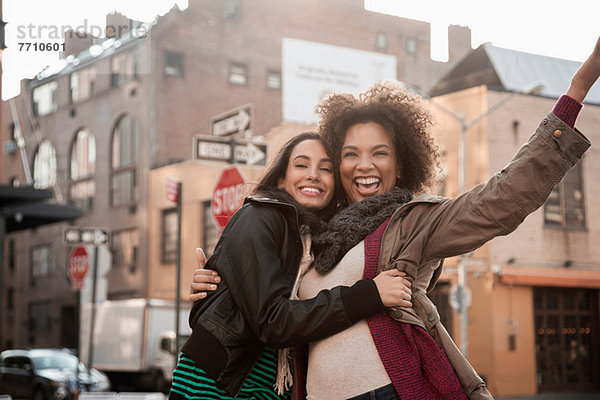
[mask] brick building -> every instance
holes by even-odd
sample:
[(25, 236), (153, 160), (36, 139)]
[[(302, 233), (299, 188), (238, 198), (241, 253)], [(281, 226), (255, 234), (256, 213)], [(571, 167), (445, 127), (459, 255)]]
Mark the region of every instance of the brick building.
[[(283, 83), (282, 49), (284, 38), (360, 52), (372, 58), (379, 55), (394, 62), (393, 77), (426, 90), (463, 55), (471, 51), (469, 28), (450, 27), (451, 60), (446, 64), (430, 60), (429, 24), (365, 11), (361, 0), (308, 1), (226, 0), (191, 0), (187, 10), (174, 9), (151, 24), (139, 24), (119, 14), (107, 16), (107, 39), (85, 37), (66, 46), (64, 57), (59, 63), (44, 70), (35, 79), (22, 81), (20, 95), (4, 103), (1, 111), (7, 116), (11, 101), (16, 108), (28, 160), (21, 160), (18, 150), (2, 155), (2, 183), (27, 184), (22, 162), (30, 168), (36, 187), (54, 189), (56, 202), (73, 203), (88, 213), (71, 224), (80, 226), (103, 227), (111, 229), (112, 268), (106, 277), (109, 299), (157, 296), (149, 288), (150, 242), (147, 234), (151, 221), (148, 216), (149, 174), (152, 169), (191, 158), (193, 135), (210, 133), (211, 118), (243, 105), (252, 104), (252, 133), (263, 137), (271, 128), (281, 124), (284, 106), (282, 99)], [(71, 290), (65, 269), (70, 248), (62, 243), (62, 224), (11, 235), (7, 239), (4, 265), (8, 265), (2, 293), (10, 293), (7, 312), (0, 315), (4, 318), (1, 348), (56, 346), (77, 347), (77, 328), (76, 293)], [(2, 143), (14, 141), (17, 124), (7, 117), (2, 122)]]

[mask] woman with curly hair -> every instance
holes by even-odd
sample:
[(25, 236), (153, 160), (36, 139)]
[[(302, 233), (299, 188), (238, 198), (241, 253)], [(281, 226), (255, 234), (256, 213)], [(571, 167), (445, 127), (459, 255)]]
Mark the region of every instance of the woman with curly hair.
[[(345, 208), (330, 220), (327, 229), (313, 237), (313, 246), (316, 256), (313, 268), (303, 276), (299, 292), (299, 298), (308, 298), (334, 284), (347, 285), (371, 275), (379, 268), (396, 268), (405, 270), (413, 285), (413, 300), (417, 291), (423, 295), (435, 271), (440, 271), (440, 258), (429, 256), (429, 249), (437, 255), (439, 243), (433, 247), (425, 244), (441, 230), (448, 229), (448, 224), (440, 223), (462, 205), (453, 205), (454, 199), (443, 199), (425, 195), (414, 197), (434, 181), (438, 152), (430, 131), (432, 118), (422, 101), (392, 82), (379, 82), (356, 97), (350, 94), (333, 94), (316, 107), (321, 116), (319, 130), (336, 166), (336, 183), (341, 186), (342, 197), (336, 200)], [(306, 390), (309, 398), (320, 399), (375, 398), (430, 399), (467, 399), (466, 394), (444, 351), (427, 331), (428, 327), (418, 315), (416, 308), (409, 307), (381, 312), (327, 338), (311, 343), (308, 358)], [(391, 256), (380, 258), (382, 245)], [(477, 382), (482, 393), (489, 394), (481, 382)], [(450, 235), (450, 230), (438, 234)]]
[[(419, 100), (392, 83), (377, 83), (358, 97), (348, 94), (333, 94), (317, 107), (321, 117), (319, 129), (333, 159), (337, 181), (345, 193), (337, 200), (343, 208), (329, 221), (326, 229), (313, 236), (312, 241), (316, 256), (313, 265), (301, 278), (299, 298), (310, 298), (320, 291), (337, 285), (348, 286), (386, 270), (404, 271), (412, 284), (412, 305), (408, 307), (391, 307), (336, 334), (310, 344), (307, 372), (295, 371), (298, 377), (306, 376), (306, 382), (295, 382), (301, 398), (305, 388), (308, 399), (492, 399), (484, 383), (457, 348), (441, 323), (437, 310), (426, 294), (435, 284), (441, 273), (442, 259), (474, 250), (496, 236), (505, 235), (516, 229), (526, 216), (540, 207), (566, 172), (580, 160), (591, 144), (574, 126), (584, 98), (600, 75), (600, 38), (592, 54), (574, 75), (567, 93), (560, 98), (529, 140), (500, 173), (456, 198), (444, 198), (421, 193), (434, 178), (437, 151), (429, 130), (431, 119)], [(201, 272), (194, 277), (198, 289), (207, 281), (205, 273)]]

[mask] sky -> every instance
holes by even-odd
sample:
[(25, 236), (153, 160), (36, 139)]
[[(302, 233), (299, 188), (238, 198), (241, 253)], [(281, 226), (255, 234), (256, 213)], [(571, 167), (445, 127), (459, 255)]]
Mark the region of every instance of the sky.
[[(447, 28), (449, 24), (469, 26), (472, 32), (472, 44), (473, 48), (490, 41), (494, 46), (583, 62), (587, 58), (600, 34), (597, 6), (593, 6), (594, 0), (505, 0), (493, 2), (481, 0), (365, 0), (365, 8), (371, 11), (386, 13), (431, 23), (432, 58), (441, 61), (447, 60)], [(19, 81), (24, 78), (32, 78), (46, 66), (58, 60), (58, 51), (24, 51), (20, 43), (62, 43), (62, 39), (54, 37), (53, 32), (60, 31), (62, 26), (83, 27), (100, 32), (104, 27), (106, 14), (116, 10), (135, 20), (150, 21), (166, 12), (176, 3), (181, 8), (187, 7), (187, 0), (3, 0), (3, 20), (8, 23), (6, 27), (6, 41), (8, 48), (2, 53), (3, 75), (3, 100), (19, 94)]]

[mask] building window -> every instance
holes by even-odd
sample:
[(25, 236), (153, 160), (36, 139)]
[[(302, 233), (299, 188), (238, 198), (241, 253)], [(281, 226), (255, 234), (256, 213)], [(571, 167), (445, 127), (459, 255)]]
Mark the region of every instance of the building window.
[(70, 77), (71, 103), (73, 104), (87, 99), (93, 96), (96, 77), (96, 67), (92, 66), (72, 73)]
[(133, 120), (130, 116), (126, 115), (118, 120), (113, 133), (112, 144), (111, 199), (111, 206), (118, 206), (134, 203), (137, 199), (137, 182), (136, 175), (137, 149), (138, 145), (136, 128)]
[(213, 220), (212, 213), (211, 204), (211, 200), (203, 201), (203, 225), (203, 250), (208, 258), (213, 253), (219, 238), (218, 228)]
[(387, 48), (387, 36), (384, 34), (386, 33), (379, 32), (376, 36), (376, 48), (379, 50), (386, 50)]
[(8, 141), (4, 143), (4, 152), (7, 154), (16, 154), (18, 149), (17, 144), (18, 144), (18, 140), (21, 136), (17, 126), (14, 122), (9, 124), (9, 129), (10, 135)]
[(6, 293), (6, 317), (8, 321), (12, 321), (14, 318), (14, 288), (10, 287), (8, 287)]
[(266, 84), (267, 88), (274, 89), (280, 89), (281, 87), (281, 73), (278, 71), (267, 71), (266, 82)]
[(49, 276), (52, 268), (51, 249), (50, 245), (44, 245), (31, 248), (31, 259), (30, 266), (31, 270), (30, 279), (30, 286), (36, 286), (36, 284), (41, 283), (43, 279)]
[(241, 64), (231, 63), (229, 69), (229, 83), (233, 85), (238, 85), (243, 86), (247, 85), (247, 65)]
[(139, 244), (139, 233), (137, 229), (131, 229), (114, 232), (111, 236), (112, 267), (116, 269), (123, 269), (132, 274), (136, 272)]
[(562, 391), (575, 391), (585, 387), (594, 388), (598, 379), (598, 332), (600, 327), (598, 320), (598, 290), (578, 288), (533, 287), (533, 305), (537, 382), (539, 392)]
[(19, 134), (17, 134), (17, 125), (13, 122), (11, 122), (9, 126), (9, 140), (14, 141), (16, 141), (16, 138), (21, 135)]
[(568, 229), (581, 230), (586, 229), (583, 183), (582, 163), (580, 161), (568, 172), (559, 184), (555, 186), (544, 206), (544, 218), (546, 226), (555, 226)]
[(76, 134), (71, 149), (70, 174), (70, 185), (69, 194), (71, 203), (80, 209), (88, 211), (92, 209), (95, 192), (95, 184), (94, 179), (96, 155), (95, 141), (94, 137), (89, 130), (81, 129)]
[(165, 74), (168, 76), (180, 77), (184, 77), (184, 54), (170, 51), (165, 51)]
[(240, 0), (224, 0), (222, 4), (223, 4), (223, 13), (225, 18), (229, 18), (231, 19), (238, 18), (240, 14)]
[(29, 342), (33, 344), (37, 333), (43, 333), (51, 331), (52, 327), (52, 304), (48, 300), (43, 302), (30, 303), (28, 308), (29, 330)]
[(174, 209), (163, 210), (161, 219), (162, 221), (161, 246), (161, 260), (163, 264), (167, 264), (176, 262), (177, 254), (177, 228), (178, 226), (177, 209), (173, 208)]
[(415, 38), (408, 38), (406, 42), (406, 53), (409, 54), (415, 54), (417, 51), (417, 42)]
[(16, 263), (16, 242), (14, 238), (10, 238), (7, 245), (8, 247), (8, 268), (11, 273), (13, 273), (15, 269)]
[(130, 52), (126, 52), (114, 56), (111, 60), (111, 86), (116, 87), (124, 83), (129, 82), (137, 78), (137, 61), (134, 53)]
[(43, 116), (55, 111), (57, 108), (57, 95), (56, 97), (57, 85), (58, 87), (56, 80), (51, 82), (47, 83), (33, 89), (32, 93), (33, 105), (33, 112), (35, 116)]
[(57, 166), (56, 153), (54, 148), (50, 142), (45, 140), (40, 143), (34, 155), (33, 170), (34, 186), (39, 189), (51, 188), (55, 185), (57, 176)]

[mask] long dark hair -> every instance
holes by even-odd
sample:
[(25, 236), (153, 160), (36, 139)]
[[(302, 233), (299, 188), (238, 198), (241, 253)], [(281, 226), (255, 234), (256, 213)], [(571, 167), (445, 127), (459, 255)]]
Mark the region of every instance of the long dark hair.
[(335, 211), (333, 201), (322, 210), (316, 211), (310, 210), (296, 202), (292, 196), (287, 192), (279, 188), (278, 184), (280, 180), (285, 178), (291, 154), (297, 145), (306, 140), (314, 140), (323, 143), (321, 136), (314, 132), (305, 132), (299, 134), (288, 140), (282, 148), (253, 191), (252, 195), (267, 197), (276, 199), (294, 205), (297, 209), (300, 224), (308, 226), (312, 233), (316, 233), (320, 228), (322, 221), (326, 221), (332, 216)]

